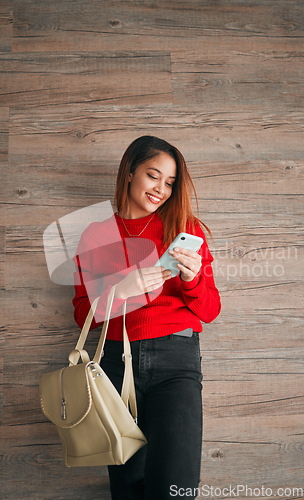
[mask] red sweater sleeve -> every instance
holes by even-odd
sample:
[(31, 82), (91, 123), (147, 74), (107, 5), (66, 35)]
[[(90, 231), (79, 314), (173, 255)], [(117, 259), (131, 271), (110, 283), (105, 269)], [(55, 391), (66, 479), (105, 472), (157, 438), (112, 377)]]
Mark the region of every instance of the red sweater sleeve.
[[(77, 249), (76, 253), (73, 259), (76, 269), (74, 273), (74, 281), (75, 295), (72, 301), (74, 308), (74, 318), (79, 327), (82, 328), (92, 303), (96, 297), (100, 296), (97, 307), (90, 329), (93, 329), (102, 324), (105, 314), (108, 296), (112, 285), (120, 281), (121, 277), (117, 275), (116, 279), (112, 276), (113, 284), (105, 287), (103, 276), (99, 276), (92, 272), (94, 268), (94, 261), (98, 248), (92, 238), (92, 234), (94, 237), (93, 223), (82, 233)], [(126, 300), (114, 298), (110, 318), (121, 314), (121, 307)]]
[(200, 320), (206, 323), (212, 322), (219, 314), (221, 310), (221, 304), (219, 292), (215, 285), (211, 263), (214, 260), (207, 245), (205, 236), (198, 222), (197, 224), (195, 234), (195, 235), (202, 237), (204, 241), (198, 253), (202, 256), (202, 263), (199, 273), (189, 282), (185, 282), (180, 277), (181, 285), (181, 291), (184, 302), (189, 308)]

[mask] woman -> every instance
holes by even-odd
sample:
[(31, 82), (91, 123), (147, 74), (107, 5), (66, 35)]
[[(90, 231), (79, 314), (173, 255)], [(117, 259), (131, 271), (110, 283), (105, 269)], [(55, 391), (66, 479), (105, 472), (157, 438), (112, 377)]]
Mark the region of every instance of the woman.
[[(115, 201), (118, 211), (107, 220), (90, 224), (82, 235), (74, 260), (77, 267), (75, 278), (74, 317), (81, 329), (94, 297), (101, 296), (91, 329), (102, 325), (109, 291), (112, 285), (116, 286), (104, 354), (100, 364), (120, 392), (124, 368), (122, 357), (122, 306), (127, 299), (126, 326), (131, 345), (138, 412), (138, 423), (147, 439), (147, 445), (141, 449), (123, 465), (108, 467), (111, 492), (113, 500), (126, 499), (163, 500), (178, 497), (196, 498), (200, 476), (202, 429), (202, 402), (201, 398), (202, 380), (199, 334), (202, 330), (202, 322), (211, 322), (218, 316), (221, 306), (219, 294), (214, 282), (211, 264), (213, 258), (210, 254), (200, 222), (193, 214), (191, 204), (191, 186), (195, 190), (182, 155), (177, 148), (157, 137), (143, 136), (131, 143), (123, 155), (117, 177)], [(171, 272), (154, 265), (179, 232), (186, 232), (202, 237), (204, 242), (198, 252), (175, 248), (171, 254), (178, 261), (179, 275), (171, 278)]]

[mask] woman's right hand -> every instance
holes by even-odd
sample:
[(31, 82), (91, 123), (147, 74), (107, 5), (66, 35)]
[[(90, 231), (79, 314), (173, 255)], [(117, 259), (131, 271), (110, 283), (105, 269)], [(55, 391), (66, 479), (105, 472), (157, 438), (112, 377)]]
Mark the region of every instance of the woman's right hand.
[(122, 280), (116, 285), (115, 296), (117, 298), (125, 300), (130, 297), (135, 296), (141, 295), (147, 292), (155, 290), (164, 284), (166, 280), (171, 278), (171, 271), (165, 269), (159, 266), (160, 267), (151, 267), (133, 270)]

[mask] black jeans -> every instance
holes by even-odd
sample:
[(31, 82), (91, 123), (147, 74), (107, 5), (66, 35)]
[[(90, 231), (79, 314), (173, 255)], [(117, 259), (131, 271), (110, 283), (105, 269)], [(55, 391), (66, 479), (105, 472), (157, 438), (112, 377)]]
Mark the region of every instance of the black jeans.
[[(132, 359), (135, 383), (138, 412), (138, 423), (147, 439), (147, 445), (141, 449), (123, 465), (108, 466), (112, 500), (165, 500), (175, 498), (185, 498), (185, 491), (194, 493), (186, 498), (195, 498), (200, 477), (202, 430), (202, 379), (199, 334), (194, 332), (191, 338), (175, 335), (131, 342)], [(100, 364), (120, 393), (124, 369), (122, 358), (122, 342), (107, 340), (105, 346), (105, 353)]]

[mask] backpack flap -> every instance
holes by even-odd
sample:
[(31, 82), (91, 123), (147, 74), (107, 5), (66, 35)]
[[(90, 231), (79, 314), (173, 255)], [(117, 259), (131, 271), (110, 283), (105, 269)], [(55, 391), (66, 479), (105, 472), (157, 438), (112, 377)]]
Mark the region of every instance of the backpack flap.
[(42, 375), (40, 382), (40, 401), (43, 412), (49, 420), (57, 426), (64, 428), (69, 428), (79, 423), (88, 413), (92, 404), (92, 398), (88, 380), (87, 369), (87, 365), (83, 363), (73, 366), (68, 366), (59, 370)]

